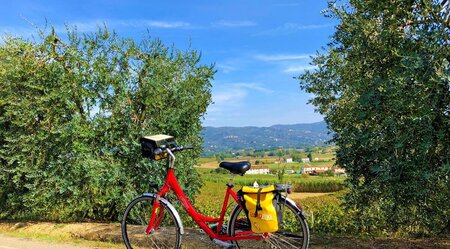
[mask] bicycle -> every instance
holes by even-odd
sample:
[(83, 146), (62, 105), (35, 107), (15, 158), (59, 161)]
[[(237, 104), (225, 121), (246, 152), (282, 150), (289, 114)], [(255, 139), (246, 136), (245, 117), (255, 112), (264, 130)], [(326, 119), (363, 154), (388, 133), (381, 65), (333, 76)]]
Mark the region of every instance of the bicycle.
[[(131, 201), (126, 208), (121, 225), (123, 239), (127, 248), (181, 248), (184, 227), (178, 212), (167, 198), (168, 193), (172, 190), (183, 207), (198, 225), (211, 239), (217, 245), (228, 248), (296, 248), (307, 249), (309, 242), (309, 229), (304, 216), (304, 212), (297, 206), (295, 202), (283, 195), (281, 189), (276, 190), (276, 201), (279, 206), (282, 217), (278, 231), (271, 233), (252, 233), (251, 225), (243, 204), (243, 199), (233, 189), (235, 175), (244, 175), (251, 166), (248, 161), (238, 162), (221, 162), (219, 166), (231, 172), (230, 182), (226, 184), (226, 191), (220, 215), (219, 217), (208, 217), (197, 212), (188, 199), (181, 188), (174, 173), (176, 157), (174, 153), (193, 148), (179, 146), (168, 136), (164, 136), (172, 142), (161, 145), (154, 142), (152, 150), (152, 158), (158, 160), (167, 158), (167, 170), (165, 182), (157, 193), (145, 193)], [(228, 223), (224, 224), (225, 215), (230, 197), (237, 203), (231, 213)]]

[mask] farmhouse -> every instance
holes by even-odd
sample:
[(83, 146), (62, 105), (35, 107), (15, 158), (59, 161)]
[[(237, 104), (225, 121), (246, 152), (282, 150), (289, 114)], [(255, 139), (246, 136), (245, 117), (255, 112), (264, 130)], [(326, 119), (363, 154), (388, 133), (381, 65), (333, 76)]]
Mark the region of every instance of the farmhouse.
[(291, 158), (287, 158), (285, 159), (286, 163), (293, 163), (293, 159)]
[(316, 167), (312, 167), (312, 166), (310, 167), (304, 167), (303, 170), (303, 174), (318, 173), (322, 173), (328, 171), (330, 168), (326, 166)]
[(310, 162), (310, 159), (308, 158), (301, 158), (302, 163), (306, 163)]
[(245, 173), (248, 174), (269, 174), (270, 172), (270, 170), (268, 166), (253, 166)]

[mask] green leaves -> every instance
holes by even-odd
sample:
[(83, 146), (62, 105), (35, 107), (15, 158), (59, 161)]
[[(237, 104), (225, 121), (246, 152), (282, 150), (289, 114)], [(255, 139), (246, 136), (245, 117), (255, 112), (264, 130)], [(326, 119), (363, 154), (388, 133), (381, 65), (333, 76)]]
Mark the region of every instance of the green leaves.
[(358, 226), (365, 233), (377, 233), (383, 231), (418, 235), (436, 234), (448, 228), (450, 208), (449, 198), (450, 184), (446, 168), (450, 161), (450, 122), (449, 45), (449, 25), (441, 18), (448, 15), (448, 8), (443, 8), (438, 1), (353, 1), (339, 5), (330, 4), (327, 14), (340, 22), (326, 52), (315, 57), (312, 63), (319, 68), (299, 76), (301, 89), (316, 95), (311, 101), (324, 116), (329, 126), (335, 133), (334, 141), (339, 147), (337, 154), (337, 163), (346, 169), (349, 176), (348, 182), (350, 190), (346, 197), (346, 207), (362, 219)]
[(79, 35), (76, 31), (69, 28), (67, 38), (60, 38), (53, 30), (48, 34), (42, 31), (40, 38), (32, 42), (20, 38), (6, 37), (0, 48), (0, 176), (0, 216), (10, 218), (35, 217), (60, 220), (96, 219), (101, 220), (116, 220), (129, 200), (140, 193), (148, 191), (148, 182), (161, 183), (165, 172), (165, 165), (141, 159), (139, 139), (143, 135), (163, 133), (174, 135), (179, 143), (194, 145), (196, 149), (179, 158), (177, 173), (188, 194), (192, 196), (198, 190), (199, 184), (187, 184), (200, 181), (194, 168), (195, 158), (199, 156), (201, 145), (199, 134), (201, 127), (200, 119), (211, 101), (210, 82), (215, 72), (212, 66), (201, 65), (199, 53), (192, 49), (182, 51), (164, 46), (159, 40), (145, 39), (139, 44), (132, 40), (122, 38), (102, 27), (95, 33)]

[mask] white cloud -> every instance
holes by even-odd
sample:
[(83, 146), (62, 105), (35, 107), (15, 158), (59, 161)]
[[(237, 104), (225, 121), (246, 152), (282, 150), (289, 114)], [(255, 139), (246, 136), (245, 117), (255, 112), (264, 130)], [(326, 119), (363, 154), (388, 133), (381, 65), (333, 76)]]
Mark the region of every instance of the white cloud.
[(264, 54), (259, 54), (254, 57), (257, 59), (263, 61), (277, 61), (294, 60), (309, 59), (312, 54), (274, 54), (270, 55)]
[(218, 93), (213, 93), (212, 99), (214, 103), (219, 105), (221, 104), (225, 104), (228, 102), (232, 100), (235, 102), (240, 100), (247, 96), (247, 92), (245, 89), (239, 88), (230, 88), (226, 90)]
[(234, 71), (238, 69), (237, 68), (233, 66), (226, 64), (221, 63), (217, 63), (216, 66), (219, 71), (223, 73), (229, 73)]
[(235, 86), (234, 87), (242, 88), (252, 90), (254, 90), (265, 93), (272, 93), (273, 91), (267, 88), (261, 86), (261, 85), (254, 83), (237, 83), (233, 85)]
[[(68, 22), (69, 27), (73, 27), (76, 26), (77, 30), (81, 32), (92, 32), (105, 25), (110, 28), (117, 29), (141, 29), (150, 28), (165, 29), (188, 28), (192, 25), (189, 23), (181, 21), (165, 21), (157, 20), (137, 19), (125, 20), (115, 19), (100, 21), (102, 20), (90, 20), (84, 21)], [(61, 32), (66, 32), (66, 25), (55, 25), (56, 31)]]
[(313, 70), (318, 68), (317, 66), (307, 65), (302, 65), (298, 66), (293, 66), (287, 67), (287, 68), (283, 70), (283, 72), (288, 73), (301, 73), (305, 71), (306, 70)]
[(240, 21), (232, 21), (222, 20), (211, 24), (215, 27), (220, 27), (233, 28), (246, 27), (250, 27), (258, 25), (255, 22), (246, 20)]
[(229, 58), (219, 61), (216, 65), (219, 70), (219, 73), (228, 73), (238, 71), (245, 71), (248, 66), (250, 63), (254, 63), (254, 60), (250, 60), (252, 59), (245, 55), (242, 55), (238, 56)]
[(181, 21), (163, 21), (159, 20), (137, 19), (126, 20), (114, 19), (109, 20), (96, 20), (74, 21), (68, 21), (67, 24), (54, 24), (50, 23), (47, 25), (34, 24), (28, 21), (29, 25), (21, 26), (0, 26), (0, 35), (8, 34), (16, 36), (27, 37), (37, 33), (38, 29), (44, 29), (49, 30), (53, 26), (58, 33), (64, 33), (67, 31), (67, 27), (71, 28), (75, 27), (80, 32), (93, 32), (97, 31), (99, 27), (103, 27), (105, 25), (109, 28), (117, 30), (124, 29), (144, 29), (148, 28), (163, 29), (186, 29), (193, 28), (190, 23)]
[(294, 23), (285, 23), (284, 25), (278, 28), (278, 29), (285, 30), (299, 30), (314, 29), (318, 29), (332, 27), (336, 26), (333, 24), (311, 24), (307, 25)]
[(286, 23), (282, 25), (275, 28), (263, 31), (256, 34), (255, 33), (256, 36), (263, 35), (277, 35), (288, 34), (299, 31), (308, 30), (321, 29), (326, 28), (333, 27), (336, 25), (334, 24), (329, 23), (319, 24), (306, 24), (290, 23)]
[(190, 26), (190, 24), (186, 22), (178, 21), (173, 22), (161, 21), (152, 21), (148, 20), (143, 22), (144, 26), (146, 26), (158, 28), (186, 28)]
[(212, 89), (219, 89), (217, 90), (213, 90), (212, 98), (213, 104), (208, 107), (208, 113), (216, 113), (228, 111), (233, 110), (241, 105), (243, 100), (252, 92), (256, 91), (265, 94), (269, 94), (274, 91), (264, 87), (257, 83), (237, 82), (238, 83), (233, 83), (221, 84), (220, 86), (216, 86)]

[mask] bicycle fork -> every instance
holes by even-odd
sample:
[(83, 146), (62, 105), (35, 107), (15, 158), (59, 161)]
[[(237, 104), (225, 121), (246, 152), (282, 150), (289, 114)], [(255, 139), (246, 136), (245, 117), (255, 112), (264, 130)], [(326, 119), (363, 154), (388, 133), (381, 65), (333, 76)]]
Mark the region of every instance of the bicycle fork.
[(145, 232), (147, 235), (152, 233), (157, 230), (159, 225), (163, 218), (164, 212), (164, 206), (161, 206), (160, 203), (160, 196), (158, 195), (156, 195), (156, 197), (153, 202), (153, 206), (151, 214), (147, 228)]

